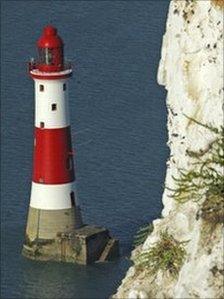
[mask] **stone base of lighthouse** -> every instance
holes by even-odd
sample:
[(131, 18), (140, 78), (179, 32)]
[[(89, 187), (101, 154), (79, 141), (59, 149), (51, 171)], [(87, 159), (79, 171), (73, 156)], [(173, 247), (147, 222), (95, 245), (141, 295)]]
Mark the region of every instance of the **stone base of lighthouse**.
[(56, 261), (71, 262), (81, 264), (88, 264), (97, 261), (104, 261), (112, 259), (119, 255), (119, 245), (118, 240), (111, 238), (108, 230), (104, 228), (95, 226), (83, 225), (79, 208), (73, 207), (69, 209), (55, 210), (43, 210), (30, 207), (29, 209), (26, 233), (26, 236), (22, 251), (23, 255), (31, 259), (43, 261)]

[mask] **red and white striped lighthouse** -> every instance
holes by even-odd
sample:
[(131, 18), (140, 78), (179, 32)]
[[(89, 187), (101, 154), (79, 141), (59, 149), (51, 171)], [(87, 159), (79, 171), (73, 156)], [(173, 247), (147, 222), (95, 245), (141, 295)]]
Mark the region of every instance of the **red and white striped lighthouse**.
[(33, 172), (30, 205), (28, 215), (26, 231), (26, 236), (23, 248), (23, 254), (31, 259), (44, 260), (66, 261), (84, 264), (90, 263), (97, 260), (102, 261), (110, 259), (119, 255), (119, 241), (111, 237), (108, 230), (102, 227), (90, 225), (83, 225), (80, 209), (77, 200), (75, 185), (75, 174), (73, 160), (73, 154), (70, 129), (68, 101), (68, 80), (72, 73), (71, 65), (64, 62), (63, 51), (63, 40), (58, 36), (56, 28), (47, 25), (37, 43), (38, 51), (38, 59), (29, 63), (29, 72), (35, 83), (35, 118), (34, 141)]
[(69, 115), (68, 92), (68, 80), (72, 73), (71, 65), (64, 61), (63, 48), (63, 42), (57, 33), (57, 29), (52, 26), (48, 26), (44, 28), (43, 33), (37, 42), (38, 52), (38, 57), (37, 61), (32, 61), (29, 65), (29, 72), (35, 83), (35, 118), (34, 141), (33, 172), (31, 194), (26, 235), (29, 240), (40, 239), (53, 239), (59, 232), (62, 233), (70, 232), (82, 225), (80, 210), (76, 200), (75, 179), (75, 174), (73, 160), (73, 153), (71, 139)]

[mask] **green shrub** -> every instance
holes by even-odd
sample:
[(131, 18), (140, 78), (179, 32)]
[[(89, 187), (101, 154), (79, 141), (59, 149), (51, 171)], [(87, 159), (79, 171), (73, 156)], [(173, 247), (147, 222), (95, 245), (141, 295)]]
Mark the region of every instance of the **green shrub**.
[[(183, 203), (190, 200), (195, 201), (199, 201), (203, 198), (208, 194), (212, 197), (213, 196), (223, 198), (224, 194), (224, 175), (223, 171), (224, 163), (224, 126), (219, 129), (213, 127), (199, 122), (191, 118), (188, 118), (191, 120), (213, 132), (216, 137), (207, 147), (207, 148), (198, 152), (187, 150), (187, 154), (194, 159), (191, 170), (179, 169), (179, 178), (173, 177), (176, 184), (176, 188), (172, 189), (168, 187), (166, 188), (173, 192), (169, 195), (173, 198), (178, 202)], [(219, 167), (219, 171), (217, 170)]]
[(157, 270), (168, 271), (171, 275), (175, 276), (177, 275), (184, 261), (186, 254), (185, 248), (182, 244), (187, 242), (179, 242), (173, 238), (173, 236), (169, 234), (166, 229), (166, 231), (160, 233), (160, 240), (152, 247), (147, 251), (140, 253), (134, 260), (137, 269), (141, 269), (143, 268), (149, 270), (153, 275), (159, 271)]
[(153, 225), (151, 224), (146, 225), (148, 226), (141, 227), (137, 233), (134, 237), (133, 246), (135, 248), (144, 243), (147, 238), (149, 235), (153, 230)]

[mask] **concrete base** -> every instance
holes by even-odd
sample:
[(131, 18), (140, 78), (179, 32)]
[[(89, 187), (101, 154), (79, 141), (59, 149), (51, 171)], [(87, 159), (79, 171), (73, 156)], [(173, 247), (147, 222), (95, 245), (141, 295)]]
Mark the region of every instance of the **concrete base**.
[(75, 212), (74, 208), (66, 210), (58, 210), (54, 211), (46, 210), (39, 210), (30, 207), (28, 218), (26, 233), (26, 237), (23, 248), (22, 254), (30, 259), (46, 261), (56, 261), (71, 262), (81, 264), (89, 264), (98, 261), (102, 262), (119, 256), (119, 245), (118, 240), (111, 238), (108, 230), (104, 228), (95, 226), (82, 225), (81, 215), (78, 208)]
[(27, 238), (23, 246), (22, 254), (28, 258), (36, 260), (45, 261), (54, 261), (71, 262), (85, 265), (98, 261), (103, 262), (114, 258), (119, 256), (119, 249), (118, 240), (111, 238), (107, 229), (100, 227), (86, 225), (81, 228), (75, 230), (75, 232), (58, 234), (56, 238), (52, 239), (36, 239), (31, 242)]

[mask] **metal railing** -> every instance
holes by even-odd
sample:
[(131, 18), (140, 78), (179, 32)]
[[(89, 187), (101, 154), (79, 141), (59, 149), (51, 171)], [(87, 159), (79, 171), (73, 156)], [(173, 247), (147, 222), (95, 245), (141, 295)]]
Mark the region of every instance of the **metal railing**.
[[(28, 63), (28, 70), (29, 72), (33, 70), (38, 70), (38, 65), (42, 64), (40, 63), (39, 62), (34, 60), (35, 59), (31, 59)], [(64, 71), (69, 70), (73, 68), (73, 65), (71, 61), (66, 61), (63, 65), (63, 67), (61, 71)]]

